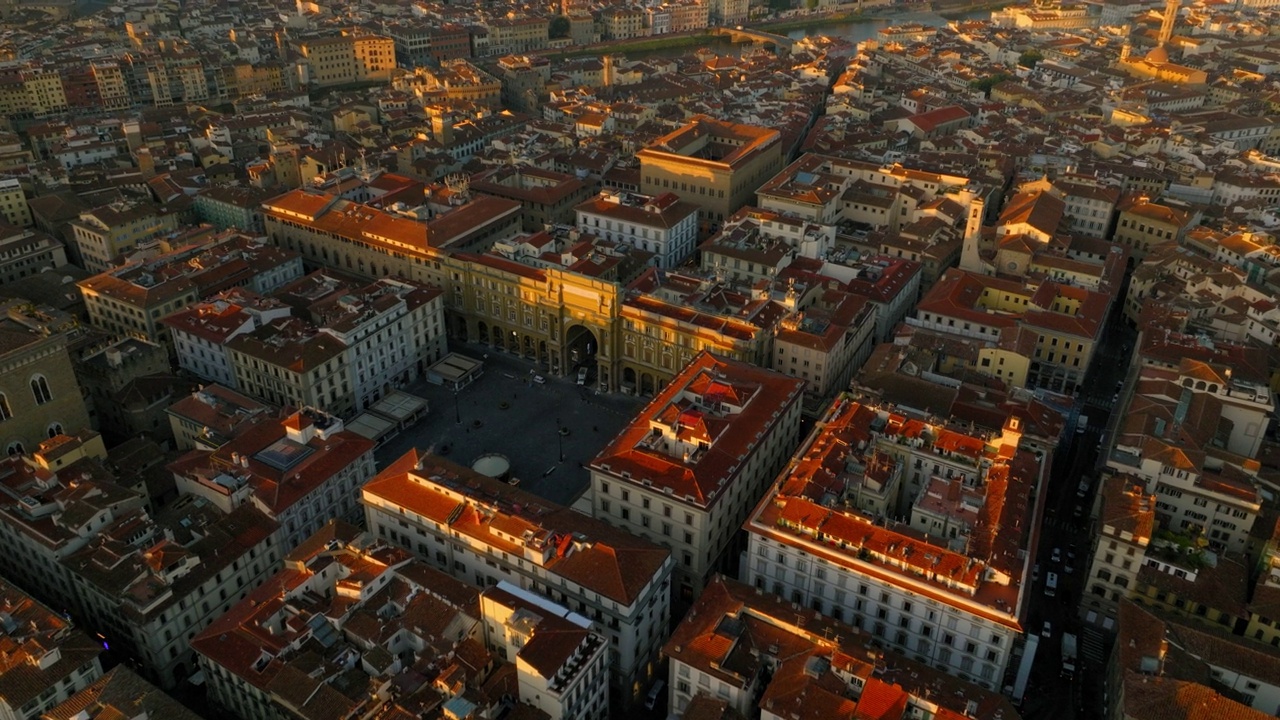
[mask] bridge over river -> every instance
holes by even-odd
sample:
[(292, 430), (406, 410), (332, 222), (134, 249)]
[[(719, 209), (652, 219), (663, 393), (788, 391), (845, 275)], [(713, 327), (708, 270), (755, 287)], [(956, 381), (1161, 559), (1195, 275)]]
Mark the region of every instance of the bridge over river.
[(718, 27), (711, 29), (710, 35), (727, 37), (731, 42), (736, 43), (750, 42), (768, 47), (772, 46), (775, 50), (791, 52), (796, 41), (786, 36), (767, 32), (762, 30), (740, 27)]

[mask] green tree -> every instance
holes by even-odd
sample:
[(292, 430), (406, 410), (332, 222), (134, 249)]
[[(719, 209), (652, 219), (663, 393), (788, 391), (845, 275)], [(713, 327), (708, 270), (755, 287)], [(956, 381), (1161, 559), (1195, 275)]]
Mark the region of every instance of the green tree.
[(1018, 63), (1021, 67), (1034, 68), (1040, 61), (1044, 59), (1043, 55), (1038, 50), (1030, 49), (1025, 51), (1019, 56)]
[(970, 88), (981, 92), (989, 98), (992, 88), (1011, 78), (1008, 74), (1002, 72), (974, 80), (969, 83)]
[(569, 36), (571, 29), (571, 24), (568, 18), (562, 15), (557, 15), (550, 20), (549, 27), (549, 38), (564, 38)]

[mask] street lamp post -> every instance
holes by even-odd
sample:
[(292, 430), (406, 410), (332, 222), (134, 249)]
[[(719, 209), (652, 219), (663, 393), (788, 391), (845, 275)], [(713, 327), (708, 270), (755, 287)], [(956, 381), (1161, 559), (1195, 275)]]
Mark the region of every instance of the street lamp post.
[(564, 462), (563, 439), (561, 428), (560, 419), (556, 417), (556, 432), (560, 462)]

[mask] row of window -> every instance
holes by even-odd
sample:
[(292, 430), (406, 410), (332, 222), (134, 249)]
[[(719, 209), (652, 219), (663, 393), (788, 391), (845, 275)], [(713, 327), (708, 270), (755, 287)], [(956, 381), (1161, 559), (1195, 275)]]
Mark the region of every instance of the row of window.
[[(46, 378), (38, 374), (33, 376), (29, 382), (34, 401), (37, 406), (46, 404), (51, 401), (52, 397)], [(0, 393), (0, 422), (14, 417), (8, 398), (4, 393)]]

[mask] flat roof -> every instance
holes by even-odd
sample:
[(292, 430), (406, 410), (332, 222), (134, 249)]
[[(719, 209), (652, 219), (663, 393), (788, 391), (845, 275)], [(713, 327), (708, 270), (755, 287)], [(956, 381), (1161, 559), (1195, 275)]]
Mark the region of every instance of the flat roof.
[(396, 422), (376, 413), (365, 411), (351, 421), (343, 424), (346, 429), (375, 442), (395, 430)]
[(428, 373), (433, 373), (450, 382), (461, 380), (477, 370), (483, 365), (482, 361), (455, 353), (450, 353), (428, 368)]
[(421, 397), (399, 390), (393, 390), (371, 407), (372, 411), (391, 419), (399, 423), (413, 416), (427, 408), (427, 401)]

